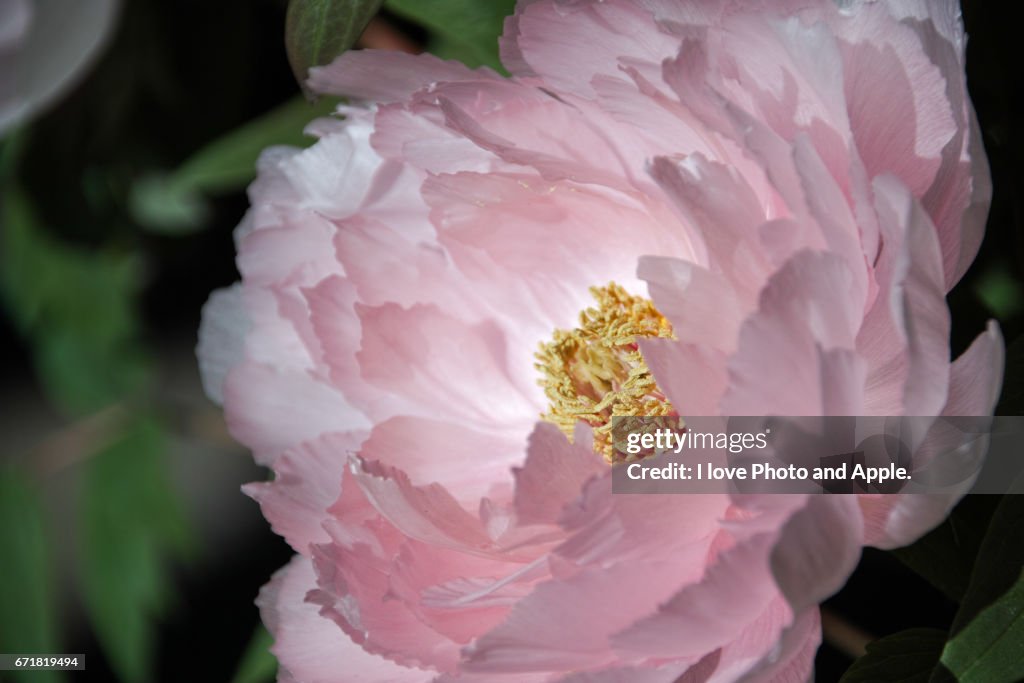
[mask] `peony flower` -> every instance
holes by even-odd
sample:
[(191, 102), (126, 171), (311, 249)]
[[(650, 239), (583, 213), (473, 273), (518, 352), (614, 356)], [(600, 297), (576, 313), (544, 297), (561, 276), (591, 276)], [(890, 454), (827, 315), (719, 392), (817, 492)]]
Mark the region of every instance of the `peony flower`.
[(242, 283), (214, 294), (205, 309), (198, 353), (208, 394), (223, 404), (230, 429), (276, 477), (245, 488), (297, 554), (258, 597), (286, 681), (792, 681), (809, 679), (820, 636), (816, 604), (843, 585), (865, 544), (892, 548), (922, 535), (945, 515), (956, 496), (612, 495), (607, 425), (613, 415), (966, 415), (991, 413), (1001, 380), (1003, 345), (994, 324), (951, 364), (946, 293), (971, 262), (981, 238), (990, 189), (963, 77), (963, 34), (956, 6), (950, 1), (724, 3), (538, 0), (520, 3), (500, 43), (511, 78), (430, 57), (367, 50), (351, 52), (311, 74), (310, 87), (355, 102), (307, 129), (319, 139), (309, 150), (267, 149), (250, 192), (252, 207), (236, 234)]

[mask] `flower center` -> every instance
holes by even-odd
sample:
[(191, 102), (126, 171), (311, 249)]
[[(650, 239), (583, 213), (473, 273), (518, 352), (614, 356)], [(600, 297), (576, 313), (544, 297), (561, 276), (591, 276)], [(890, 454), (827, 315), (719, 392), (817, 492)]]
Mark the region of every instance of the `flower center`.
[(598, 306), (581, 311), (579, 326), (571, 330), (556, 330), (551, 341), (542, 344), (536, 354), (537, 368), (544, 374), (540, 382), (550, 402), (550, 409), (541, 418), (556, 425), (572, 440), (576, 421), (583, 420), (594, 429), (594, 450), (612, 464), (621, 459), (614, 448), (611, 418), (623, 416), (675, 416), (675, 411), (656, 383), (640, 352), (637, 338), (674, 338), (672, 326), (648, 299), (631, 295), (619, 285), (611, 282), (608, 286), (590, 288)]

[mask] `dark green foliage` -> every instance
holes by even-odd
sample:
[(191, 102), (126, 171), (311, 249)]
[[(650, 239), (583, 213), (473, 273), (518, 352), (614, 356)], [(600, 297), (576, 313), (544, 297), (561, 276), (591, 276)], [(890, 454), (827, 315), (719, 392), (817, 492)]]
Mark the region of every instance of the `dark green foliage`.
[(933, 669), (941, 654), (946, 634), (941, 630), (925, 628), (917, 628), (904, 631), (879, 639), (868, 645), (866, 654), (857, 660), (842, 677), (841, 683), (927, 683)]

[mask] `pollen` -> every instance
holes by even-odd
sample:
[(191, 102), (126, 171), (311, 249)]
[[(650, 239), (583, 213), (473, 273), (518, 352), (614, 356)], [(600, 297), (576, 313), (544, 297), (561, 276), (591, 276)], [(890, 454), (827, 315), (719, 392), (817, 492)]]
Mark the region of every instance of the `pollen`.
[(650, 300), (632, 295), (614, 282), (606, 286), (590, 288), (597, 305), (581, 312), (578, 327), (571, 330), (556, 330), (551, 341), (542, 343), (536, 355), (536, 367), (542, 374), (539, 384), (543, 387), (549, 402), (549, 410), (540, 416), (559, 427), (571, 441), (577, 421), (582, 420), (594, 429), (594, 450), (612, 464), (624, 458), (615, 449), (612, 431), (612, 417), (677, 415), (664, 393), (659, 389), (639, 349), (638, 338), (675, 338), (671, 324), (654, 306)]

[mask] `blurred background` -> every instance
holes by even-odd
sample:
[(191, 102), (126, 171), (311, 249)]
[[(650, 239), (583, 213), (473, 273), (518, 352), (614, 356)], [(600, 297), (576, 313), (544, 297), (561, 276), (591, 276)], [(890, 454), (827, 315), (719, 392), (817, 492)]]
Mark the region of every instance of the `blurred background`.
[[(0, 653), (86, 653), (86, 672), (0, 674), (0, 681), (205, 681), (251, 683), (273, 680), (274, 666), (253, 600), (261, 586), (291, 555), (239, 486), (269, 476), (227, 435), (219, 409), (203, 396), (194, 355), (200, 310), (210, 292), (237, 280), (232, 233), (248, 206), (245, 194), (259, 150), (274, 144), (306, 145), (301, 128), (335, 103), (303, 99), (284, 50), (286, 0), (0, 0), (0, 351), (4, 360), (0, 402)], [(1024, 308), (1022, 88), (1012, 4), (968, 0), (963, 5), (968, 34), (968, 83), (980, 121), (996, 187), (987, 235), (977, 262), (951, 295), (954, 354), (963, 350), (990, 318), (998, 319), (1009, 346), (1008, 380), (999, 411), (1019, 415), (1024, 392), (1019, 384)], [(914, 627), (949, 629), (999, 498), (966, 499), (946, 525), (905, 552), (868, 551), (849, 585), (826, 605), (818, 681), (838, 681), (868, 641)], [(498, 67), (495, 39), (513, 2), (387, 0), (361, 40), (364, 45), (436, 52), (443, 56)], [(928, 566), (953, 547), (952, 578), (930, 576)]]

